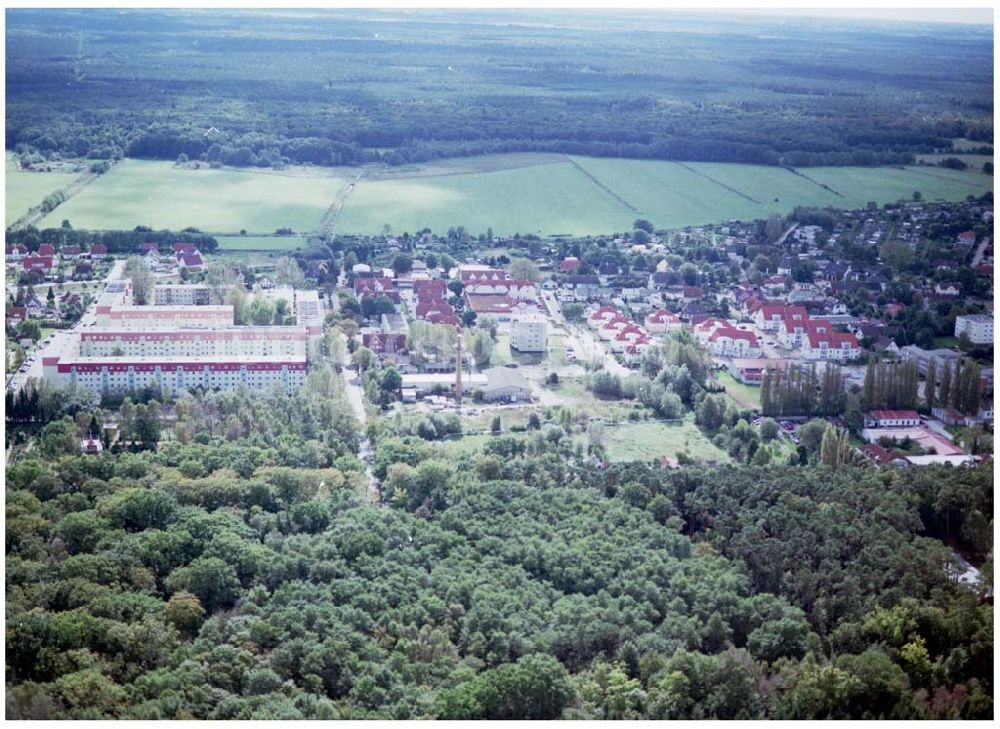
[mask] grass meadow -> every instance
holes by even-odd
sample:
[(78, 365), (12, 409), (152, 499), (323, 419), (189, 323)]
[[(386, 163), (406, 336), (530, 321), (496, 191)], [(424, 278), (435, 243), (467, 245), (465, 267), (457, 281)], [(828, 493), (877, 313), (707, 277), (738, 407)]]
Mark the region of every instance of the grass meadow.
[(925, 200), (959, 200), (992, 190), (992, 178), (974, 170), (960, 171), (926, 167), (894, 168), (804, 168), (795, 172), (782, 168), (751, 165), (573, 157), (557, 163), (550, 155), (548, 164), (537, 161), (525, 167), (491, 170), (483, 161), (478, 171), (418, 174), (418, 166), (410, 166), (406, 176), (362, 179), (348, 199), (333, 228), (342, 233), (378, 233), (387, 223), (396, 234), (428, 227), (439, 234), (459, 224), (475, 234), (490, 228), (499, 236), (519, 233), (583, 235), (628, 230), (635, 218), (645, 217), (661, 228), (674, 228), (733, 219), (751, 220), (775, 213), (787, 213), (797, 206), (862, 207), (870, 201), (885, 203), (911, 198), (914, 191), (920, 191)]
[(41, 227), (54, 227), (67, 218), (76, 229), (131, 229), (138, 225), (179, 230), (192, 225), (207, 233), (237, 233), (242, 229), (257, 235), (271, 233), (279, 227), (288, 227), (297, 232), (318, 230), (324, 213), (346, 181), (331, 170), (309, 168), (307, 173), (299, 169), (284, 171), (219, 169), (182, 169), (169, 162), (128, 159), (113, 167), (106, 175), (90, 184), (42, 220)]
[[(343, 203), (333, 222), (334, 233), (379, 234), (387, 224), (395, 234), (427, 227), (440, 234), (457, 225), (477, 234), (492, 228), (495, 234), (585, 235), (630, 230), (634, 219), (644, 217), (663, 229), (735, 219), (750, 220), (790, 211), (798, 205), (860, 208), (870, 201), (885, 203), (909, 198), (919, 190), (925, 200), (959, 200), (992, 190), (992, 177), (975, 170), (958, 171), (926, 166), (903, 168), (819, 167), (798, 170), (750, 165), (514, 154), (437, 161), (421, 165), (364, 168), (364, 177), (351, 188), (347, 183), (358, 175), (358, 168), (292, 168), (285, 171), (221, 169), (179, 169), (171, 162), (126, 160), (67, 201), (41, 221), (44, 227), (57, 226), (66, 218), (78, 229), (129, 229), (139, 225), (177, 229), (192, 226), (219, 235), (223, 250), (290, 250), (305, 244), (301, 238), (279, 238), (268, 235), (281, 226), (300, 233), (316, 231), (334, 200)], [(8, 211), (33, 204), (65, 182), (56, 180), (57, 173), (19, 173), (8, 176)], [(244, 228), (249, 236), (235, 235)]]
[(293, 236), (251, 236), (218, 236), (219, 250), (223, 252), (240, 251), (293, 251), (299, 249), (304, 249), (308, 247), (308, 241), (305, 237)]
[[(50, 172), (22, 171), (18, 169), (15, 155), (7, 151), (5, 159), (5, 228), (27, 213), (30, 208), (39, 205), (46, 196), (66, 186), (79, 177), (79, 173), (67, 172)], [(55, 224), (61, 223), (61, 217)]]

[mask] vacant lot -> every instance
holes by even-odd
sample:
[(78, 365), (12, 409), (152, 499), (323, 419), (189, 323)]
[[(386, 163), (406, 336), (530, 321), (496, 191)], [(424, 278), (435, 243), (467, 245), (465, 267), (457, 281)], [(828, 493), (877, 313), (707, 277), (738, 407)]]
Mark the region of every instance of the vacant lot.
[(605, 427), (603, 441), (609, 461), (629, 461), (633, 460), (646, 461), (664, 456), (673, 457), (682, 452), (698, 460), (728, 462), (729, 456), (709, 441), (694, 424), (693, 419), (690, 415), (683, 423), (667, 423), (656, 421), (647, 421), (635, 423), (628, 423), (613, 427)]
[(111, 171), (85, 188), (44, 219), (41, 226), (58, 226), (65, 217), (75, 228), (98, 229), (130, 229), (140, 225), (178, 230), (190, 226), (212, 233), (237, 233), (242, 229), (255, 234), (271, 233), (279, 227), (288, 227), (298, 232), (319, 229), (322, 216), (345, 181), (330, 170), (298, 168), (283, 172), (264, 170), (243, 170), (181, 169), (168, 162), (129, 159), (113, 167)]
[[(28, 212), (29, 208), (39, 205), (47, 195), (64, 187), (76, 179), (80, 174), (66, 171), (55, 172), (19, 171), (14, 153), (7, 152), (5, 162), (5, 228)], [(60, 211), (55, 211), (53, 217), (58, 215)], [(62, 217), (56, 223), (61, 223)]]

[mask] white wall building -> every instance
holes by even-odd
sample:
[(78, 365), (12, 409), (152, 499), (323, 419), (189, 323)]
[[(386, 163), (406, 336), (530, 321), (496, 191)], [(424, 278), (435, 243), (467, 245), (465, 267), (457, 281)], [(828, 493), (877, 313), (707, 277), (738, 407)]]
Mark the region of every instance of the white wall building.
[(268, 357), (224, 356), (208, 357), (97, 357), (67, 356), (59, 357), (55, 363), (43, 363), (45, 378), (59, 386), (77, 383), (98, 394), (130, 392), (154, 384), (172, 393), (198, 388), (232, 390), (244, 386), (253, 391), (265, 391), (277, 384), (290, 394), (301, 387), (306, 376), (307, 364), (304, 356), (272, 356)]
[(954, 334), (957, 338), (964, 332), (973, 344), (985, 345), (993, 343), (993, 332), (994, 324), (992, 316), (984, 314), (977, 314), (973, 315), (961, 315), (956, 317)]
[(85, 330), (80, 332), (79, 354), (88, 357), (106, 357), (119, 356), (130, 357), (213, 356), (217, 355), (253, 357), (257, 356), (290, 355), (302, 356), (306, 355), (307, 335), (305, 327), (265, 326), (246, 326), (216, 329), (153, 330), (139, 331), (101, 329)]
[(208, 286), (197, 284), (160, 284), (153, 287), (153, 304), (159, 306), (188, 305), (207, 305), (211, 303), (211, 292)]
[(510, 346), (520, 352), (544, 352), (547, 348), (548, 321), (541, 313), (529, 309), (515, 311), (511, 317), (511, 327)]
[(230, 305), (207, 305), (203, 306), (110, 306), (104, 310), (99, 306), (97, 310), (97, 326), (104, 328), (111, 328), (135, 331), (153, 329), (176, 329), (190, 327), (220, 328), (234, 325), (234, 308)]

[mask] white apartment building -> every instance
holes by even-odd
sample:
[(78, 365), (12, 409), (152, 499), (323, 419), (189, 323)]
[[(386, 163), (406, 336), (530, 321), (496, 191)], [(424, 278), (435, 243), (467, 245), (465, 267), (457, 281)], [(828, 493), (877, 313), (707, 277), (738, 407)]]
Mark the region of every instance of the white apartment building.
[(85, 330), (80, 333), (79, 355), (87, 357), (166, 357), (179, 356), (186, 357), (209, 356), (305, 356), (307, 347), (307, 334), (304, 326), (242, 326), (227, 328), (137, 331), (104, 329)]
[(197, 284), (160, 284), (153, 287), (153, 304), (157, 306), (194, 305), (207, 305), (211, 303), (211, 292), (208, 286)]
[(993, 330), (994, 324), (992, 316), (984, 314), (977, 314), (973, 315), (961, 315), (956, 317), (954, 334), (957, 338), (964, 332), (973, 344), (984, 345), (993, 343)]
[(289, 394), (303, 386), (307, 369), (305, 356), (237, 356), (193, 357), (88, 357), (71, 355), (56, 358), (56, 363), (44, 363), (45, 378), (59, 386), (76, 383), (97, 394), (130, 392), (154, 384), (173, 393), (197, 388), (231, 390), (244, 386), (251, 390), (265, 391), (278, 384)]
[(234, 326), (234, 307), (229, 305), (183, 306), (179, 305), (159, 306), (112, 306), (105, 307), (97, 306), (97, 327), (136, 331), (154, 329), (176, 329), (188, 327), (221, 328)]
[(520, 352), (544, 352), (547, 348), (548, 321), (540, 312), (529, 310), (513, 312), (511, 318), (511, 329), (510, 346)]

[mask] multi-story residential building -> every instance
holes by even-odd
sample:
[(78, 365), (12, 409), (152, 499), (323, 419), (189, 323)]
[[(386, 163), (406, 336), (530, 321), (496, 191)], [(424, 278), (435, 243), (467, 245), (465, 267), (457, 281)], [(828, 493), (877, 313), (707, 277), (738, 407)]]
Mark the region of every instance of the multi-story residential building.
[(756, 309), (753, 313), (751, 318), (759, 329), (766, 331), (778, 331), (784, 321), (808, 321), (808, 312), (803, 306), (793, 306), (766, 304)]
[(964, 333), (973, 344), (982, 345), (992, 345), (994, 324), (993, 317), (986, 314), (956, 316), (954, 333), (957, 338)]
[(49, 363), (43, 360), (44, 377), (58, 386), (75, 383), (97, 393), (126, 393), (154, 384), (162, 389), (174, 392), (198, 388), (231, 390), (244, 386), (251, 390), (265, 391), (278, 384), (289, 394), (300, 388), (304, 382), (307, 366), (305, 356), (228, 356), (218, 355), (210, 357), (89, 357), (70, 355), (54, 358), (57, 362)]
[(305, 355), (307, 351), (307, 333), (304, 326), (241, 326), (224, 328), (196, 328), (172, 330), (150, 330), (142, 331), (103, 329), (88, 329), (80, 332), (79, 354), (86, 357), (141, 357), (200, 356), (209, 357), (218, 355), (233, 356), (244, 355), (248, 357), (280, 355)]
[(801, 348), (803, 358), (807, 360), (847, 361), (856, 359), (861, 356), (861, 350), (854, 334), (833, 332), (832, 325), (816, 322), (803, 338)]
[(153, 304), (159, 306), (190, 305), (207, 305), (211, 303), (211, 291), (208, 286), (197, 284), (160, 284), (153, 287)]
[(151, 329), (173, 329), (189, 327), (200, 327), (215, 328), (230, 327), (234, 325), (234, 308), (230, 305), (182, 306), (109, 306), (104, 312), (99, 305), (97, 312), (97, 325), (103, 328), (111, 328), (135, 331)]
[(519, 309), (511, 314), (511, 325), (510, 346), (514, 349), (521, 352), (543, 352), (547, 350), (548, 319), (535, 309)]
[(716, 355), (743, 358), (756, 358), (761, 356), (762, 349), (756, 335), (752, 332), (736, 328), (727, 324), (715, 328), (713, 332), (708, 336), (707, 343), (709, 351)]
[(645, 321), (645, 328), (651, 334), (665, 334), (683, 327), (683, 323), (678, 315), (666, 309), (659, 309), (646, 316)]

